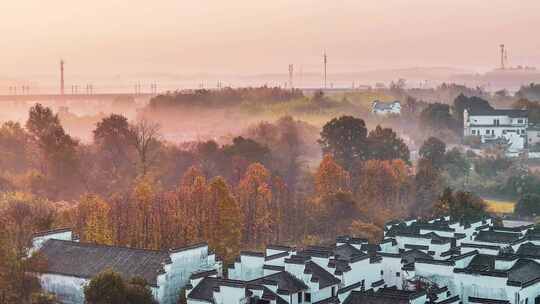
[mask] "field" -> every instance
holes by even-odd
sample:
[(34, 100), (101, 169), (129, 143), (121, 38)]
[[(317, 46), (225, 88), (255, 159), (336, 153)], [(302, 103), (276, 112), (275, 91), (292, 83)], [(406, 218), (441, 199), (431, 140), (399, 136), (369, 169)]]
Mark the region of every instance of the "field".
[(504, 214), (513, 213), (514, 209), (515, 202), (510, 201), (506, 201), (489, 199), (485, 199), (485, 203), (486, 202), (488, 206), (487, 210), (492, 213)]

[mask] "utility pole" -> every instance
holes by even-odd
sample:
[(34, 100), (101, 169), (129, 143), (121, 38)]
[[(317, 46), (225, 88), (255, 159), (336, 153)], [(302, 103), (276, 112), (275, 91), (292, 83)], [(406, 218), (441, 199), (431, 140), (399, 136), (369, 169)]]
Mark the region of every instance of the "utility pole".
[(292, 91), (293, 88), (293, 78), (294, 68), (293, 64), (289, 64), (289, 69), (288, 67), (289, 73), (289, 86)]
[(64, 62), (62, 59), (60, 62), (60, 70), (61, 74), (60, 85), (60, 95), (63, 96), (64, 96), (64, 66)]
[(326, 90), (327, 86), (327, 56), (326, 51), (325, 49), (323, 57), (324, 63), (324, 87)]
[(500, 44), (501, 57), (500, 58), (500, 67), (503, 71), (505, 68), (505, 46), (504, 44)]

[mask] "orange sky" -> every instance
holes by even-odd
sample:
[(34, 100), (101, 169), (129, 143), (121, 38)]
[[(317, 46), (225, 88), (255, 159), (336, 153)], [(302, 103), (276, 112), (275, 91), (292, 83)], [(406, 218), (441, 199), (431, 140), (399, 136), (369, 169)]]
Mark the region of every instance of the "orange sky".
[(158, 73), (191, 73), (195, 72), (256, 73), (286, 71), (288, 63), (304, 66), (306, 70), (317, 70), (322, 50), (327, 50), (332, 71), (353, 71), (362, 69), (425, 66), (453, 66), (473, 68), (490, 68), (498, 63), (498, 45), (504, 42), (509, 48), (510, 61), (514, 64), (540, 65), (540, 16), (540, 0), (243, 0), (1, 0), (0, 8), (0, 77), (12, 77), (30, 74), (49, 74), (56, 71), (60, 56), (67, 61), (71, 70), (81, 74)]

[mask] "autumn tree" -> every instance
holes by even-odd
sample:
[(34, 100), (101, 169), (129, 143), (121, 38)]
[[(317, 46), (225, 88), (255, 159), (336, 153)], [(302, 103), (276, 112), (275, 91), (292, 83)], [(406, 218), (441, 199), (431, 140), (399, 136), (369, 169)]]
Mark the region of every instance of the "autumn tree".
[(333, 119), (324, 125), (320, 135), (319, 143), (324, 154), (331, 154), (338, 163), (345, 168), (350, 170), (354, 166), (360, 161), (365, 160), (367, 156), (367, 131), (365, 122), (361, 119), (350, 116), (342, 116)]
[(156, 153), (160, 145), (160, 129), (159, 125), (146, 119), (141, 119), (136, 124), (131, 127), (131, 132), (133, 135), (133, 143), (137, 152), (140, 171), (140, 174), (144, 176), (148, 173), (150, 167), (153, 163), (155, 161)]
[(315, 182), (315, 196), (313, 200), (313, 204), (310, 208), (315, 223), (313, 227), (316, 233), (327, 234), (336, 234), (342, 227), (341, 222), (345, 221), (354, 216), (354, 202), (351, 195), (350, 174), (334, 161), (331, 155), (325, 155), (319, 166), (314, 178)]
[(97, 195), (87, 194), (82, 197), (77, 207), (76, 222), (77, 220), (76, 226), (82, 241), (100, 244), (112, 244), (113, 242), (112, 230), (110, 220), (110, 206)]
[(31, 168), (31, 140), (30, 136), (27, 132), (18, 122), (9, 121), (2, 124), (0, 128), (0, 169), (4, 172), (21, 173), (30, 168)]
[(370, 221), (380, 226), (390, 219), (399, 217), (404, 215), (405, 207), (408, 203), (410, 189), (407, 168), (406, 164), (401, 160), (382, 161), (376, 160), (368, 160), (364, 166), (360, 184), (356, 192), (356, 196), (358, 201), (358, 207), (361, 213)]
[(50, 108), (37, 104), (29, 110), (29, 117), (26, 123), (26, 128), (29, 132), (39, 148), (41, 152), (43, 159), (41, 170), (51, 181), (49, 184), (49, 191), (52, 196), (56, 195), (61, 191), (69, 187), (65, 187), (69, 185), (73, 186), (77, 176), (78, 164), (77, 152), (76, 150), (78, 142), (69, 136), (64, 130), (57, 115), (54, 114)]
[(0, 232), (0, 290), (4, 300), (8, 303), (28, 303), (31, 299), (32, 293), (39, 291), (40, 287), (39, 283), (34, 276), (28, 274), (33, 271), (40, 271), (44, 261), (38, 255), (32, 255), (29, 259), (28, 255), (31, 245), (32, 234), (37, 231), (51, 228), (54, 213), (48, 202), (36, 198), (31, 195), (22, 193), (5, 193), (0, 196), (0, 224), (3, 227)]
[(127, 288), (123, 279), (119, 273), (115, 272), (111, 269), (109, 269), (102, 272), (92, 279), (84, 289), (85, 301), (89, 304), (127, 304)]
[(400, 159), (407, 163), (409, 162), (410, 154), (409, 149), (402, 139), (398, 137), (396, 133), (391, 128), (382, 128), (379, 124), (374, 130), (370, 131), (367, 139), (369, 144), (369, 149), (368, 154), (370, 159), (387, 160)]
[(209, 208), (217, 210), (216, 216), (209, 219), (209, 223), (206, 224), (212, 229), (210, 236), (208, 239), (210, 246), (215, 249), (218, 254), (224, 261), (231, 262), (239, 252), (241, 247), (242, 233), (243, 230), (242, 213), (238, 204), (230, 192), (224, 179), (220, 177), (213, 179), (208, 187), (209, 194)]
[(415, 177), (415, 200), (410, 213), (415, 216), (431, 216), (431, 211), (438, 198), (438, 197), (442, 190), (442, 178), (439, 170), (433, 167), (431, 162), (427, 160), (420, 160), (417, 169)]
[(479, 197), (470, 192), (461, 191), (453, 192), (451, 188), (446, 188), (441, 195), (434, 207), (434, 216), (442, 216), (449, 215), (454, 218), (473, 218), (486, 215), (487, 213), (486, 209), (487, 207), (486, 203)]
[(331, 155), (328, 154), (323, 157), (318, 169), (315, 174), (315, 187), (317, 195), (321, 197), (326, 196), (331, 196), (336, 194), (340, 192), (351, 192), (350, 182), (350, 178), (349, 173), (340, 166), (334, 159)]
[(349, 233), (354, 236), (367, 239), (370, 243), (375, 244), (381, 241), (383, 234), (383, 230), (375, 224), (369, 223), (364, 222), (360, 220), (354, 220), (351, 224), (349, 229)]
[(100, 170), (108, 173), (107, 179), (108, 183), (115, 187), (123, 185), (122, 181), (130, 181), (129, 177), (135, 175), (134, 161), (134, 142), (135, 138), (132, 127), (130, 126), (126, 117), (116, 114), (111, 114), (97, 123), (96, 127), (93, 131), (94, 142), (99, 150), (98, 159), (100, 162)]
[(271, 179), (270, 172), (261, 164), (255, 163), (249, 166), (243, 178), (241, 179), (237, 189), (239, 204), (243, 214), (244, 222), (243, 238), (246, 244), (261, 245), (266, 243), (270, 238), (271, 233), (270, 229), (274, 220), (270, 206), (272, 198), (272, 192), (270, 187)]
[(207, 193), (207, 182), (201, 171), (196, 167), (191, 166), (185, 173), (182, 179), (181, 190), (186, 210), (186, 219), (192, 225), (186, 226), (187, 230), (186, 239), (189, 242), (194, 242), (203, 240), (207, 238), (210, 230), (206, 224), (211, 221), (211, 214), (214, 210), (208, 206)]
[(130, 208), (131, 214), (130, 227), (130, 238), (132, 247), (158, 249), (159, 247), (159, 233), (154, 230), (155, 226), (154, 225), (156, 219), (153, 208), (158, 191), (158, 185), (152, 177), (148, 176), (142, 176), (136, 180), (132, 191)]
[(436, 169), (440, 169), (443, 167), (445, 160), (445, 156), (446, 144), (439, 139), (434, 137), (430, 137), (424, 142), (419, 151), (419, 154), (422, 159), (430, 162), (432, 166)]

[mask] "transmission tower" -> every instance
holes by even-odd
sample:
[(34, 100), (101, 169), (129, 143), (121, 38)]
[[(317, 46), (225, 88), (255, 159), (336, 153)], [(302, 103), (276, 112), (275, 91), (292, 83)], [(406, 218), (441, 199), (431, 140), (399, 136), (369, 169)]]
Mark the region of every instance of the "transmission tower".
[(326, 90), (327, 86), (327, 55), (325, 50), (323, 57), (324, 65), (324, 87)]
[(293, 88), (293, 80), (294, 68), (293, 64), (289, 64), (289, 69), (288, 67), (289, 75), (289, 86), (292, 90)]

